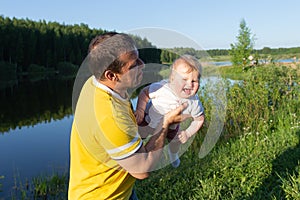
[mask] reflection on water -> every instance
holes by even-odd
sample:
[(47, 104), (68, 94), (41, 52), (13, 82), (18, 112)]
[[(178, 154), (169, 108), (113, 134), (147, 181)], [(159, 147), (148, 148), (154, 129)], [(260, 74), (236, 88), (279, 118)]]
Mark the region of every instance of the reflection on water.
[(52, 79), (54, 80), (43, 80), (35, 82), (25, 81), (18, 84), (12, 87), (0, 90), (0, 163), (0, 176), (5, 176), (0, 181), (2, 184), (0, 195), (0, 199), (3, 197), (10, 199), (9, 196), (12, 190), (15, 185), (25, 184), (26, 180), (30, 182), (31, 178), (44, 174), (50, 174), (53, 172), (62, 172), (68, 170), (69, 160), (69, 137), (72, 118), (71, 98), (74, 79), (64, 80)]
[(38, 123), (49, 121), (52, 119), (62, 119), (65, 115), (72, 115), (71, 102), (72, 89), (74, 80), (60, 80), (55, 79), (51, 80), (45, 80), (34, 82), (27, 81), (12, 87), (0, 90), (0, 108), (1, 112), (0, 117), (0, 133), (6, 132), (12, 129), (25, 126), (31, 126)]

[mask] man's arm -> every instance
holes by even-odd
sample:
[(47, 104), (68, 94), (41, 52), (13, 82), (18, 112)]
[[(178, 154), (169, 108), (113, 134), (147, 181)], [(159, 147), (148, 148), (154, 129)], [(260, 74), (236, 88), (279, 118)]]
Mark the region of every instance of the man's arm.
[(149, 86), (148, 86), (144, 88), (143, 88), (139, 95), (138, 96), (137, 106), (136, 108), (135, 115), (137, 123), (139, 124), (143, 121), (144, 117), (144, 113), (146, 108), (146, 106), (150, 98), (149, 95)]
[(162, 121), (155, 130), (155, 132), (146, 145), (142, 146), (136, 153), (129, 157), (121, 160), (117, 160), (118, 163), (133, 176), (138, 179), (143, 179), (148, 177), (150, 171), (153, 171), (156, 164), (159, 160), (162, 153), (165, 142), (165, 139), (168, 131), (168, 127), (172, 124), (181, 122), (191, 116), (189, 115), (182, 115), (181, 112), (185, 109), (187, 105), (183, 104), (174, 110), (171, 111), (165, 115)]
[(189, 137), (191, 137), (203, 126), (204, 120), (205, 119), (204, 115), (202, 115), (198, 117), (193, 120), (190, 125), (186, 130), (187, 133)]

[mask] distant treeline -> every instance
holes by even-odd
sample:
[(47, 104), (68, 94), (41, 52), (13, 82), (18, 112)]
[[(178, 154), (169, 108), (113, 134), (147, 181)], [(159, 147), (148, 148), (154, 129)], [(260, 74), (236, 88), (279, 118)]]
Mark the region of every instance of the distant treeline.
[[(70, 63), (79, 66), (87, 54), (88, 46), (92, 38), (107, 31), (100, 29), (91, 29), (85, 24), (66, 25), (55, 22), (46, 22), (44, 19), (37, 22), (27, 19), (19, 19), (0, 16), (0, 61), (15, 65), (17, 72), (27, 72), (31, 65), (42, 66), (42, 68), (57, 70), (59, 63)], [(135, 36), (133, 36), (138, 47), (156, 48), (152, 44), (145, 39)], [(142, 51), (143, 56), (148, 56), (146, 51)]]
[(91, 38), (96, 35), (105, 32), (102, 30), (91, 29), (86, 25), (82, 24), (78, 25), (64, 25), (54, 22), (46, 22), (45, 20), (37, 22), (26, 19), (27, 20), (14, 18), (12, 19), (1, 16), (0, 19), (0, 60), (16, 65), (19, 72), (26, 71), (31, 64), (34, 64), (55, 69), (59, 62), (69, 62), (78, 65), (82, 62), (82, 58), (86, 55), (88, 45)]
[[(205, 52), (210, 56), (212, 57), (217, 56), (229, 55), (229, 53), (230, 49), (220, 49), (200, 50), (196, 50), (192, 48), (185, 48), (181, 47), (179, 48), (168, 49), (166, 50), (172, 51), (180, 55), (186, 53), (197, 57), (198, 58), (204, 57), (203, 56), (204, 52)], [(269, 55), (273, 55), (292, 54), (299, 54), (300, 52), (300, 47), (284, 48), (273, 48), (265, 47), (261, 49), (255, 49), (254, 48), (253, 53)]]
[(265, 47), (259, 50), (254, 50), (259, 54), (268, 54), (273, 55), (290, 54), (299, 54), (300, 52), (300, 47), (284, 48), (274, 48), (272, 49), (268, 47)]

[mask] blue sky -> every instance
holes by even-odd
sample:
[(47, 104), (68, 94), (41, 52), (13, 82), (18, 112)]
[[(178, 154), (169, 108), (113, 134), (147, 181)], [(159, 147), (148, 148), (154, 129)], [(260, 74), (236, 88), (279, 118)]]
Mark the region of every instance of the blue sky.
[[(254, 0), (250, 1), (238, 0), (156, 0), (149, 1), (135, 0), (92, 0), (88, 1), (52, 0), (1, 0), (0, 15), (7, 17), (26, 18), (37, 21), (39, 20), (54, 21), (67, 24), (78, 24), (82, 23), (86, 24), (91, 28), (100, 28), (106, 30), (115, 30), (121, 32), (129, 32), (134, 29), (153, 28), (167, 30), (190, 39), (203, 49), (229, 49), (231, 43), (236, 42), (236, 37), (238, 33), (240, 20), (244, 19), (251, 30), (256, 39), (254, 48), (259, 49), (265, 47), (277, 48), (282, 47), (300, 47), (300, 0)], [(168, 47), (168, 44), (153, 41), (159, 47)], [(178, 41), (177, 45), (175, 41), (169, 45), (180, 46), (186, 46)], [(161, 39), (169, 39), (165, 35)]]

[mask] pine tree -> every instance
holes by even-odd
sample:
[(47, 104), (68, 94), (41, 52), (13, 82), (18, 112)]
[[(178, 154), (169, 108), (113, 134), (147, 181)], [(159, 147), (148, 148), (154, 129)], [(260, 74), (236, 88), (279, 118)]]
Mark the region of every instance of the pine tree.
[(231, 44), (231, 48), (230, 53), (231, 57), (231, 61), (234, 66), (241, 66), (245, 67), (245, 66), (249, 65), (250, 61), (248, 58), (253, 50), (254, 44), (254, 35), (253, 37), (249, 26), (248, 28), (244, 19), (240, 22), (240, 26), (239, 35), (235, 38), (237, 38), (237, 42), (235, 44)]

